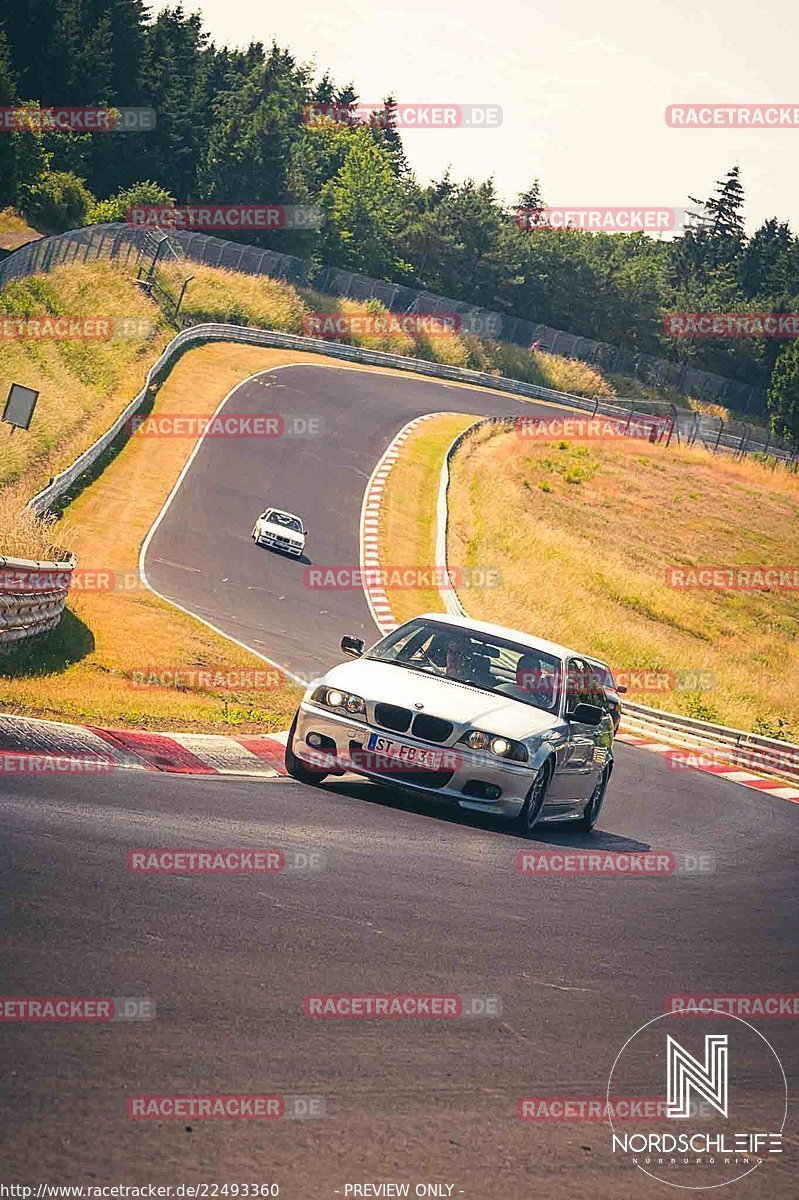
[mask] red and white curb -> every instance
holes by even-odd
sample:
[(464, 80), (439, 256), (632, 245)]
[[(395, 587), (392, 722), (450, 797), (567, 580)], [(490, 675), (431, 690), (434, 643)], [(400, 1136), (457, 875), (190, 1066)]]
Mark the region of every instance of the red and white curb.
[(429, 413), (416, 418), (407, 423), (393, 439), (375, 467), (365, 490), (361, 513), (360, 530), (360, 548), (361, 570), (365, 595), (374, 620), (382, 636), (397, 628), (397, 623), (393, 616), (385, 590), (379, 582), (379, 517), (384, 487), (391, 471), (398, 460), (404, 444), (419, 425), (441, 413)]
[(674, 770), (698, 770), (789, 801), (799, 803), (799, 788), (783, 780), (756, 774), (750, 771), (734, 767), (732, 762), (708, 762), (706, 757), (710, 754), (720, 755), (727, 748), (721, 748), (714, 751), (679, 747), (637, 735), (620, 732), (615, 739), (640, 749), (660, 754), (679, 755)]
[(184, 733), (152, 733), (147, 731), (75, 726), (63, 723), (0, 715), (0, 775), (44, 773), (101, 773), (119, 769), (145, 770), (187, 775), (233, 775), (275, 778), (286, 776), (285, 759), (286, 731), (269, 736), (227, 736)]

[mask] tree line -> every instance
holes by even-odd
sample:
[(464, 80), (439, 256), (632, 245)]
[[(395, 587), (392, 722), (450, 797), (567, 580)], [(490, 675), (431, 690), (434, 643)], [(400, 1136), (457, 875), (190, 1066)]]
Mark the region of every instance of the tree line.
[(540, 208), (546, 201), (537, 177), (512, 205), (498, 196), (492, 180), (443, 178), (426, 186), (416, 179), (405, 157), (393, 96), (374, 118), (348, 123), (306, 121), (308, 105), (350, 105), (358, 99), (355, 87), (316, 73), (284, 47), (253, 42), (244, 50), (214, 45), (197, 15), (174, 6), (152, 17), (142, 0), (25, 0), (0, 18), (0, 109), (18, 106), (106, 106), (154, 109), (156, 126), (148, 132), (97, 134), (20, 128), (0, 134), (0, 206), (17, 206), (39, 227), (50, 232), (88, 222), (122, 219), (131, 203), (213, 202), (315, 205), (325, 214), (321, 227), (250, 234), (246, 240), (324, 264), (355, 270), (637, 351), (668, 357), (762, 388), (768, 387), (775, 431), (799, 436), (799, 341), (743, 337), (699, 339), (668, 336), (663, 318), (670, 312), (799, 312), (799, 240), (786, 222), (774, 215), (747, 237), (743, 221), (745, 194), (737, 165), (727, 171), (708, 198), (688, 197), (697, 220), (679, 236), (663, 241), (643, 233), (610, 234), (538, 227), (525, 231), (515, 219), (518, 208)]

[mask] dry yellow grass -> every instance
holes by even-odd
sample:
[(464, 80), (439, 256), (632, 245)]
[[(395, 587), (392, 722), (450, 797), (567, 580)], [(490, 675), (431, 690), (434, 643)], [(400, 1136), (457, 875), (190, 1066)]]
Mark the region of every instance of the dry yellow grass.
[[(137, 672), (170, 669), (214, 671), (223, 674), (242, 669), (269, 671), (268, 665), (146, 591), (136, 587), (129, 591), (73, 592), (68, 612), (58, 629), (39, 640), (35, 651), (22, 645), (0, 659), (0, 702), (7, 711), (109, 725), (208, 732), (263, 732), (287, 727), (301, 690), (285, 679), (277, 687), (215, 687), (138, 689), (132, 685)], [(139, 547), (186, 460), (189, 448), (182, 439), (133, 439), (84, 493), (66, 511), (70, 548), (77, 554), (81, 570), (115, 572), (135, 583)], [(220, 400), (237, 382), (256, 371), (290, 360), (321, 362), (319, 356), (297, 356), (274, 350), (215, 344), (195, 350), (179, 361), (159, 393), (154, 411), (160, 414), (211, 414)], [(56, 525), (52, 536), (60, 542), (62, 529)]]
[(43, 235), (32, 226), (28, 222), (18, 211), (10, 208), (0, 209), (0, 248), (12, 251), (33, 240), (37, 240)]
[[(466, 332), (438, 335), (423, 332), (355, 330), (337, 333), (337, 340), (353, 345), (506, 376), (585, 396), (613, 396), (614, 386), (596, 369), (581, 362), (546, 353), (532, 354), (525, 348), (482, 339)], [(370, 314), (390, 320), (391, 314), (378, 300), (359, 302), (344, 298), (327, 296), (307, 288), (296, 289), (281, 281), (239, 274), (229, 269), (191, 264), (195, 277), (188, 286), (182, 312), (196, 320), (217, 320), (303, 333), (303, 318), (315, 313), (335, 314), (359, 319)]]
[[(4, 557), (26, 559), (37, 561), (52, 561), (60, 552), (60, 547), (54, 542), (53, 517), (38, 517), (29, 509), (18, 508), (19, 499), (16, 493), (9, 490), (0, 491), (0, 531), (2, 531), (2, 542), (0, 549)], [(58, 536), (66, 536), (62, 528)]]
[(192, 262), (190, 266), (193, 278), (188, 285), (182, 307), (183, 314), (195, 320), (225, 322), (277, 329), (299, 334), (303, 333), (303, 317), (308, 308), (295, 288), (281, 281), (263, 276), (252, 276), (221, 268), (215, 268)]
[(27, 222), (21, 213), (11, 208), (4, 208), (0, 210), (0, 233), (11, 232), (36, 232)]
[(148, 366), (155, 360), (172, 333), (167, 330), (157, 307), (127, 276), (109, 264), (61, 266), (47, 276), (34, 276), (10, 282), (0, 293), (0, 318), (54, 315), (133, 318), (143, 323), (138, 335), (102, 340), (0, 340), (0, 378), (37, 389), (40, 394), (30, 430), (13, 432), (9, 425), (0, 425), (0, 487), (17, 483), (21, 506), (49, 477), (69, 464), (106, 429), (143, 384)]
[(799, 478), (752, 462), (710, 456), (705, 450), (655, 446), (626, 439), (611, 444), (537, 443), (506, 432), (480, 435), (455, 458), (451, 496), (450, 561), (500, 568), (504, 585), (495, 592), (476, 592), (467, 599), (471, 615), (527, 629), (607, 659), (616, 670), (647, 669), (660, 673), (706, 671), (716, 680), (712, 691), (632, 690), (628, 698), (747, 729), (781, 732), (799, 739), (799, 592), (786, 590), (765, 592), (677, 590), (665, 584), (668, 565), (796, 565)]
[(549, 388), (587, 397), (601, 396), (612, 397), (615, 393), (614, 385), (595, 368), (578, 360), (564, 358), (545, 352), (531, 353), (526, 347), (491, 341), (484, 341), (470, 335), (462, 335), (461, 340), (468, 349), (468, 362), (464, 364), (474, 369), (505, 376)]
[[(389, 474), (383, 493), (378, 527), (380, 563), (382, 567), (412, 568), (431, 573), (435, 566), (436, 507), (441, 467), (446, 451), (457, 434), (474, 422), (475, 417), (463, 414), (444, 414), (425, 422), (413, 432), (404, 445), (401, 456)], [(400, 623), (422, 612), (444, 610), (437, 586), (428, 587), (387, 589), (387, 597), (394, 617)]]

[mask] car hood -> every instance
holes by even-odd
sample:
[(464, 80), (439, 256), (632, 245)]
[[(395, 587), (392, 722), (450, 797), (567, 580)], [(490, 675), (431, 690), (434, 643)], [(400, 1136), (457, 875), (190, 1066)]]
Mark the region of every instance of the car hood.
[(546, 733), (561, 723), (559, 718), (509, 697), (487, 692), (462, 684), (384, 663), (362, 659), (334, 667), (323, 677), (324, 683), (361, 696), (368, 702), (382, 701), (415, 710), (416, 703), (423, 703), (425, 713), (447, 719), (458, 725), (469, 725), (497, 735), (521, 739)]
[(283, 536), (301, 543), (304, 539), (304, 535), (279, 524), (264, 520), (259, 520), (258, 524), (260, 529), (271, 534)]

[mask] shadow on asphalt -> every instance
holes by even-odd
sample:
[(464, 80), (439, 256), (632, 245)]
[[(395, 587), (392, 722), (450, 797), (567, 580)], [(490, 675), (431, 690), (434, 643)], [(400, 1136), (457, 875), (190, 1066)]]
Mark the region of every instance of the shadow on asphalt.
[(304, 565), (313, 565), (313, 561), (304, 552), (300, 557), (283, 552), (276, 548), (257, 546), (256, 549), (260, 551), (266, 551), (281, 558), (297, 562)]
[(528, 843), (539, 843), (578, 849), (633, 852), (644, 852), (652, 848), (650, 843), (623, 836), (598, 828), (588, 834), (569, 828), (568, 823), (561, 825), (541, 825), (531, 836), (515, 829), (508, 820), (460, 808), (454, 801), (429, 798), (381, 785), (367, 782), (328, 779), (318, 790), (335, 792), (379, 807), (412, 813), (438, 821), (478, 830)]

